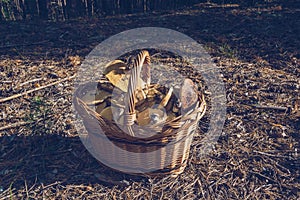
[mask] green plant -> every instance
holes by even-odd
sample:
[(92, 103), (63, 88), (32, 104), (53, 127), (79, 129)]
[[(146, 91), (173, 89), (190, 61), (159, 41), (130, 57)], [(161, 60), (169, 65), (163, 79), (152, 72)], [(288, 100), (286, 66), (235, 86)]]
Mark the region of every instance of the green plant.
[(227, 44), (223, 44), (223, 45), (219, 47), (219, 50), (221, 54), (227, 57), (232, 58), (236, 58), (237, 56), (237, 50), (232, 48)]
[(32, 128), (33, 127), (35, 128), (31, 130), (37, 132), (40, 129), (44, 129), (46, 124), (47, 119), (51, 118), (51, 116), (53, 113), (53, 112), (50, 106), (52, 106), (42, 97), (38, 96), (34, 96), (31, 101), (29, 108), (30, 112), (25, 116), (25, 120), (29, 122), (35, 122), (28, 125)]

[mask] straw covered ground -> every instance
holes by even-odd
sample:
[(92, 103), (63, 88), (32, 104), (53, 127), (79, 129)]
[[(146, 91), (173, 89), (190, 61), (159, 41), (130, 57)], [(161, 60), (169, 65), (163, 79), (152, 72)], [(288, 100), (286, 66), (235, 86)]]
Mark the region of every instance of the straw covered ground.
[[(23, 22), (5, 22), (0, 25), (0, 180), (0, 199), (157, 199), (300, 199), (300, 155), (299, 151), (300, 107), (299, 89), (300, 85), (299, 25), (299, 9), (273, 4), (259, 5), (253, 8), (230, 6), (224, 7), (200, 4), (181, 10), (155, 13), (108, 17), (96, 19), (83, 19), (60, 22), (27, 21)], [(200, 157), (201, 140), (208, 128), (209, 112), (199, 124), (199, 128), (192, 144), (189, 161), (184, 173), (175, 178), (169, 176), (154, 178), (140, 177), (119, 173), (99, 164), (84, 147), (73, 124), (72, 95), (74, 91), (73, 82), (77, 70), (84, 58), (96, 45), (110, 36), (126, 30), (146, 26), (153, 26), (169, 28), (182, 32), (201, 43), (210, 54), (217, 67), (221, 70), (226, 90), (227, 106), (226, 121), (222, 133), (212, 151), (206, 157)], [(170, 59), (170, 63), (177, 61)]]

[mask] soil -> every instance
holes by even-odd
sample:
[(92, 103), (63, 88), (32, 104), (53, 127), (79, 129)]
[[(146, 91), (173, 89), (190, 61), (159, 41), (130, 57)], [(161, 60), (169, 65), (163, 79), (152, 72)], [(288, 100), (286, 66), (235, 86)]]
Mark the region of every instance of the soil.
[[(255, 7), (215, 6), (200, 4), (185, 9), (170, 11), (87, 19), (79, 19), (62, 22), (30, 21), (1, 22), (0, 31), (0, 139), (1, 146), (0, 157), (0, 199), (126, 199), (300, 199), (300, 140), (300, 102), (299, 89), (300, 85), (299, 22), (299, 9), (273, 4), (259, 5)], [(212, 151), (206, 156), (199, 155), (203, 135), (208, 130), (209, 117), (205, 116), (201, 121), (196, 135), (193, 141), (187, 167), (184, 172), (177, 177), (142, 177), (124, 174), (99, 164), (84, 147), (73, 124), (72, 97), (74, 90), (73, 82), (77, 71), (85, 57), (98, 44), (107, 38), (122, 31), (145, 26), (163, 27), (179, 31), (189, 36), (203, 45), (221, 71), (226, 89), (227, 107), (226, 121), (222, 133)]]

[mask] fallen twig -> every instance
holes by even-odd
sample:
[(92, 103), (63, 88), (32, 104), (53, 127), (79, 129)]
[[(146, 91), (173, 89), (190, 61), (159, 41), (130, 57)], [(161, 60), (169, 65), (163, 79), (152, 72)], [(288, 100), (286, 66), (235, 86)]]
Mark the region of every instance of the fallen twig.
[(274, 106), (262, 105), (256, 104), (252, 104), (254, 105), (248, 105), (246, 106), (250, 106), (260, 109), (271, 109), (284, 111), (288, 111), (288, 107)]
[(18, 123), (11, 124), (6, 126), (0, 127), (0, 131), (6, 130), (7, 129), (19, 127), (19, 126), (23, 126), (34, 122), (16, 122)]
[(48, 87), (52, 86), (65, 81), (72, 79), (76, 76), (74, 75), (69, 77), (68, 77), (52, 83), (46, 85), (30, 90), (24, 92), (19, 94), (12, 95), (12, 96), (0, 99), (0, 103), (1, 103), (17, 98), (28, 94), (39, 90), (44, 89)]
[(41, 80), (44, 78), (35, 78), (37, 79), (32, 79), (27, 81), (20, 84), (19, 87), (21, 87), (29, 83), (36, 82)]
[(3, 81), (0, 82), (2, 83), (12, 83), (12, 81), (7, 81), (3, 80)]
[(271, 157), (287, 158), (290, 158), (287, 156), (277, 155), (268, 153), (255, 150), (252, 151), (263, 155), (265, 155)]
[(57, 185), (62, 183), (62, 181), (56, 181), (55, 183), (51, 183), (51, 184), (44, 186), (42, 183), (42, 190), (44, 190), (55, 185)]
[[(15, 188), (8, 188), (8, 189), (2, 192), (1, 191), (1, 195), (7, 194), (7, 195), (3, 196), (0, 196), (0, 200), (10, 199), (14, 199), (13, 198), (16, 194)], [(6, 193), (10, 193), (8, 194)]]

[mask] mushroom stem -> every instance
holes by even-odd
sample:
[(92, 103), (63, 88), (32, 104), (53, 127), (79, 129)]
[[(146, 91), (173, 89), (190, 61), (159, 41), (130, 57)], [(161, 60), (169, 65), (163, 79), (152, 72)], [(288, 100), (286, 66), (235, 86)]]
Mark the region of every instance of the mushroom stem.
[(173, 91), (173, 87), (171, 87), (166, 95), (162, 100), (159, 105), (159, 107), (165, 107), (168, 103), (172, 95)]

